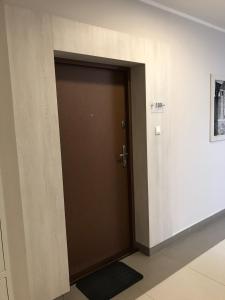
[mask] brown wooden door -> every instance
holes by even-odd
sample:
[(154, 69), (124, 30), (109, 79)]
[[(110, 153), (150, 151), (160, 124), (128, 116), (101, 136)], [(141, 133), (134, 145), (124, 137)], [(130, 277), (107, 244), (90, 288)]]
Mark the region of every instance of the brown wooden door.
[(56, 72), (59, 119), (61, 143), (64, 190), (68, 246), (70, 276), (71, 282), (115, 259), (124, 256), (132, 250), (132, 227), (131, 202), (129, 188), (129, 158), (127, 157), (128, 166), (124, 166), (120, 156), (124, 146), (124, 152), (128, 151), (127, 130), (124, 126), (123, 121), (128, 122), (127, 113), (127, 89), (128, 75), (127, 71), (94, 66), (56, 62)]

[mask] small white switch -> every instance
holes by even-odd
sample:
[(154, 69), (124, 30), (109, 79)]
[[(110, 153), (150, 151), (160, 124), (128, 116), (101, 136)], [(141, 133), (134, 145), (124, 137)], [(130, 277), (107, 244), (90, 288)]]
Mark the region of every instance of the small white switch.
[(158, 136), (156, 135), (161, 135), (161, 127), (159, 125), (155, 127), (155, 135)]

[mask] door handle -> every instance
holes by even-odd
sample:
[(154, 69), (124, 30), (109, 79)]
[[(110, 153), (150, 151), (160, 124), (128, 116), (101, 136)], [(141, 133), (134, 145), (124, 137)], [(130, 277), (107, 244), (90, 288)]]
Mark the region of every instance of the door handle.
[(126, 168), (127, 164), (127, 158), (128, 154), (126, 149), (126, 145), (123, 145), (122, 148), (122, 154), (121, 152), (120, 157), (122, 162), (123, 168)]

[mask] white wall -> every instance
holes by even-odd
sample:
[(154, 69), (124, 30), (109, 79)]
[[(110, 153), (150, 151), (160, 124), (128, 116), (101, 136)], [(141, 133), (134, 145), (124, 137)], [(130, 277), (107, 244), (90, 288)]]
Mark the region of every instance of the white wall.
[[(225, 74), (225, 34), (213, 30), (169, 14), (133, 0), (39, 0), (10, 0), (6, 2), (19, 3), (83, 22), (120, 31), (154, 40), (165, 42), (169, 46), (170, 52), (167, 63), (167, 79), (163, 79), (155, 73), (157, 94), (158, 100), (166, 101), (167, 107), (166, 113), (161, 115), (150, 115), (152, 120), (148, 120), (151, 145), (149, 149), (149, 174), (151, 185), (149, 189), (150, 213), (150, 235), (151, 247), (199, 221), (225, 208), (225, 186), (224, 182), (225, 174), (225, 142), (209, 143), (210, 92), (210, 73)], [(162, 134), (159, 138), (154, 136), (154, 125), (162, 125)]]

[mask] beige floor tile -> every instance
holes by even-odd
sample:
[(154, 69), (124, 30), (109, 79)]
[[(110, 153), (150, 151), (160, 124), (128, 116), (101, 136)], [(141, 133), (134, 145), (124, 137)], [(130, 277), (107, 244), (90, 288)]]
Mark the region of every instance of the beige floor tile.
[(187, 266), (188, 267), (222, 284), (225, 285), (225, 242), (222, 242), (217, 245), (196, 259)]
[(140, 297), (135, 300), (155, 300), (149, 296), (150, 295), (145, 294)]
[[(157, 254), (155, 254), (151, 257), (148, 257), (138, 252), (124, 259), (123, 261), (144, 275), (144, 279), (134, 285), (112, 299), (119, 300), (158, 300), (152, 295), (148, 294), (148, 298), (146, 299), (146, 293), (151, 289), (159, 284), (184, 266), (191, 257), (189, 254), (190, 244), (197, 244), (196, 248), (198, 248), (202, 241), (197, 243), (194, 236), (194, 241), (190, 240), (191, 243), (183, 242), (179, 241), (167, 249), (161, 251)], [(207, 275), (205, 276), (217, 278), (216, 281), (223, 282), (225, 266), (223, 271), (223, 269), (225, 258), (223, 258), (221, 263), (221, 253), (225, 252), (225, 240), (213, 248), (209, 250), (210, 253), (206, 252), (203, 256), (208, 254), (210, 263), (207, 264), (211, 275)], [(72, 287), (70, 293), (64, 296), (63, 300), (83, 300), (87, 299), (76, 287)], [(202, 260), (202, 256), (188, 265), (191, 272), (191, 268), (195, 269), (196, 265), (200, 269), (198, 260)], [(171, 300), (189, 300), (207, 300), (211, 298), (196, 298), (191, 298), (171, 298)], [(200, 262), (200, 266), (203, 267), (201, 273), (206, 272), (205, 268), (205, 263)], [(203, 232), (205, 233), (204, 239), (207, 240), (211, 234)], [(225, 296), (224, 298), (212, 298), (214, 300), (225, 300)], [(215, 251), (217, 258), (217, 264), (215, 268)], [(170, 300), (167, 296), (166, 298), (159, 298), (159, 300)], [(208, 244), (203, 247), (207, 251)], [(197, 253), (197, 249), (193, 256), (194, 257)], [(185, 247), (189, 243), (189, 248)], [(201, 254), (202, 250), (198, 252)], [(203, 234), (201, 233), (201, 239)], [(198, 269), (196, 272), (200, 272)], [(182, 258), (182, 261), (179, 259)], [(208, 260), (207, 256), (206, 260)], [(198, 289), (196, 289), (199, 293)]]
[[(134, 300), (141, 296), (143, 293), (137, 286), (137, 284), (136, 284), (127, 289), (113, 298), (115, 300)], [(66, 294), (63, 299), (64, 300), (87, 300), (86, 296), (81, 293), (74, 285), (71, 289), (70, 293)], [(151, 298), (150, 300), (152, 300)]]
[(138, 298), (143, 295), (143, 291), (140, 289), (139, 288), (138, 283), (135, 284), (129, 288), (120, 293), (114, 297), (113, 296), (113, 300), (134, 300)]
[[(208, 231), (190, 233), (190, 235), (186, 237), (180, 239), (172, 243), (164, 249), (161, 251), (164, 255), (181, 263), (183, 263), (183, 267), (192, 261), (200, 255), (204, 253), (216, 244), (218, 243), (217, 239), (217, 235), (218, 234), (214, 233), (215, 236), (213, 239), (209, 237), (209, 235), (213, 236), (212, 232), (209, 233)], [(214, 240), (215, 239), (216, 241), (214, 243)]]
[(144, 255), (137, 251), (136, 253), (124, 259), (123, 262), (127, 264), (134, 269), (139, 272), (144, 276), (144, 279), (138, 282), (136, 285), (142, 292), (143, 295), (152, 288), (170, 276), (183, 267), (183, 265), (178, 262), (163, 255), (159, 254), (155, 254), (150, 257)]
[(64, 294), (64, 299), (62, 300), (87, 300), (87, 297), (84, 296), (83, 293), (82, 293), (74, 286), (72, 286), (71, 289), (70, 293), (69, 293), (65, 295)]
[[(177, 262), (173, 261), (162, 255), (155, 254), (151, 258), (144, 255), (139, 252), (137, 252), (132, 255), (124, 259), (123, 262), (127, 264), (145, 276), (143, 279), (124, 291), (113, 298), (113, 299), (118, 300), (134, 300), (144, 294), (148, 291), (153, 287), (180, 269), (180, 266)], [(76, 298), (76, 300), (80, 300), (80, 298)], [(74, 298), (69, 298), (71, 300)]]
[(217, 243), (219, 244), (214, 247), (221, 247), (225, 248), (225, 240), (224, 240), (219, 243)]
[(209, 279), (198, 273), (187, 268), (183, 268), (183, 269), (179, 271), (169, 278), (151, 290), (147, 294), (155, 300), (225, 300), (225, 286), (221, 285), (214, 281)]

